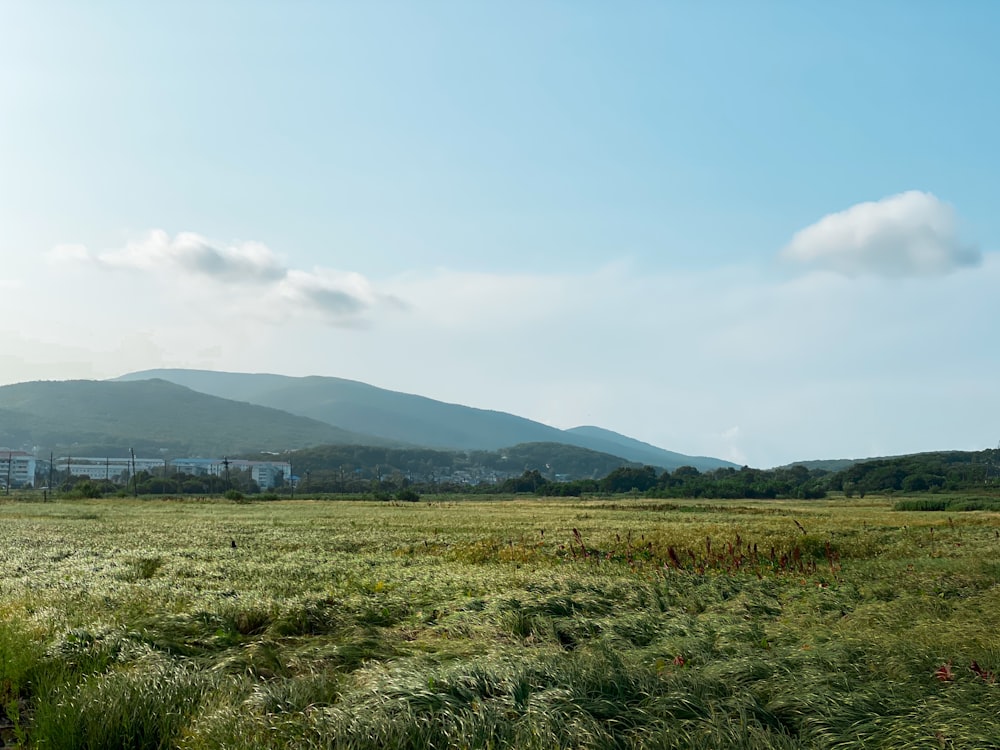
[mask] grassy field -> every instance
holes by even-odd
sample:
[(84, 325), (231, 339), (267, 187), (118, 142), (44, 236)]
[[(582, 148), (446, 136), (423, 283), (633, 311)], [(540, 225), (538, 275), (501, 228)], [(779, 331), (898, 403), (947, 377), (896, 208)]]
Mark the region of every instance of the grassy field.
[(118, 500), (0, 503), (0, 738), (3, 745), (48, 748), (1000, 748), (1000, 590), (1000, 513), (893, 510), (894, 498), (832, 501), (445, 500), (407, 504), (313, 501), (236, 504), (222, 501)]

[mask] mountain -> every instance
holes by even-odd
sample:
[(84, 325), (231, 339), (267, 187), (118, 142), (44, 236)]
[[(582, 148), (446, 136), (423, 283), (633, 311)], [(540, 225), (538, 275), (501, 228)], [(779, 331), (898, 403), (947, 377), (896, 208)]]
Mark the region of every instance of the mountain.
[(332, 377), (293, 377), (269, 374), (230, 373), (198, 370), (158, 369), (127, 374), (116, 380), (123, 382), (161, 379), (210, 395), (243, 401), (322, 421), (345, 430), (375, 436), (383, 442), (392, 442), (445, 450), (495, 450), (523, 443), (558, 443), (575, 446), (671, 470), (683, 465), (690, 465), (703, 470), (736, 465), (719, 459), (689, 456), (664, 450), (610, 431), (592, 427), (562, 430), (504, 412), (480, 409), (384, 389), (356, 381)]
[(347, 431), (323, 422), (270, 408), (212, 396), (158, 378), (133, 382), (97, 381), (60, 381), (30, 382), (0, 387), (0, 446), (38, 446), (46, 450), (71, 452), (80, 455), (123, 455), (131, 447), (146, 454), (157, 452), (174, 456), (213, 455), (292, 449), (320, 444), (389, 444), (375, 437)]
[(582, 426), (566, 430), (566, 432), (588, 440), (593, 449), (616, 455), (627, 455), (630, 460), (648, 465), (676, 468), (683, 465), (694, 466), (700, 470), (707, 470), (737, 466), (730, 462), (715, 458), (699, 456), (694, 457), (666, 450), (607, 429), (593, 426)]
[(523, 442), (563, 442), (560, 430), (510, 414), (445, 403), (428, 398), (378, 388), (361, 382), (331, 377), (312, 376), (299, 378), (274, 375), (182, 370), (153, 370), (122, 376), (121, 381), (160, 378), (204, 393), (284, 410), (292, 414), (314, 418), (345, 429), (378, 436), (386, 440), (448, 450), (493, 450)]

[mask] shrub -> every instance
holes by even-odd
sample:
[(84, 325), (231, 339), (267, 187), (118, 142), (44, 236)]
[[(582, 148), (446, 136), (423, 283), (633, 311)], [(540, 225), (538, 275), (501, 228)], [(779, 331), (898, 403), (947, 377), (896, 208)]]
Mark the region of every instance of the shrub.
[(76, 484), (69, 494), (71, 497), (82, 498), (99, 498), (103, 496), (103, 491), (99, 485), (89, 480), (85, 480)]
[(925, 499), (908, 499), (896, 501), (893, 505), (893, 509), (899, 511), (944, 511), (949, 509), (950, 503), (950, 499)]

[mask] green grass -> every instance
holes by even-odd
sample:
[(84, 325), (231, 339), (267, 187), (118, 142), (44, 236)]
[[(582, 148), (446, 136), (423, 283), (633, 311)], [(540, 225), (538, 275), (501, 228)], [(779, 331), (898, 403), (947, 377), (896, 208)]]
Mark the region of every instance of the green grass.
[(1000, 512), (1000, 498), (994, 497), (981, 497), (961, 495), (954, 495), (906, 498), (896, 501), (893, 506), (895, 510), (908, 511), (953, 511), (957, 512), (982, 510)]
[(861, 500), (805, 501), (482, 500), (405, 503), (286, 501), (237, 505), (226, 501), (122, 500), (0, 503), (0, 737), (7, 745), (46, 748), (849, 748), (1000, 747), (1000, 687), (990, 673), (1000, 670), (1000, 515), (986, 511), (894, 510), (902, 502), (870, 497)]

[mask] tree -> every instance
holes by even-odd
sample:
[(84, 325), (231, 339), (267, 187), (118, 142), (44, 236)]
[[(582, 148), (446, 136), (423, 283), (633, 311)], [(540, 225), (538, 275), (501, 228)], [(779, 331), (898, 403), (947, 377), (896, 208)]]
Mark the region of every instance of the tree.
[(547, 480), (543, 477), (538, 470), (525, 471), (520, 477), (508, 479), (503, 483), (502, 487), (503, 491), (510, 492), (538, 492), (541, 488), (547, 484)]
[(656, 486), (657, 482), (656, 468), (650, 466), (644, 466), (640, 468), (630, 467), (621, 467), (608, 474), (600, 483), (601, 490), (606, 492), (623, 493), (632, 491), (645, 492)]

